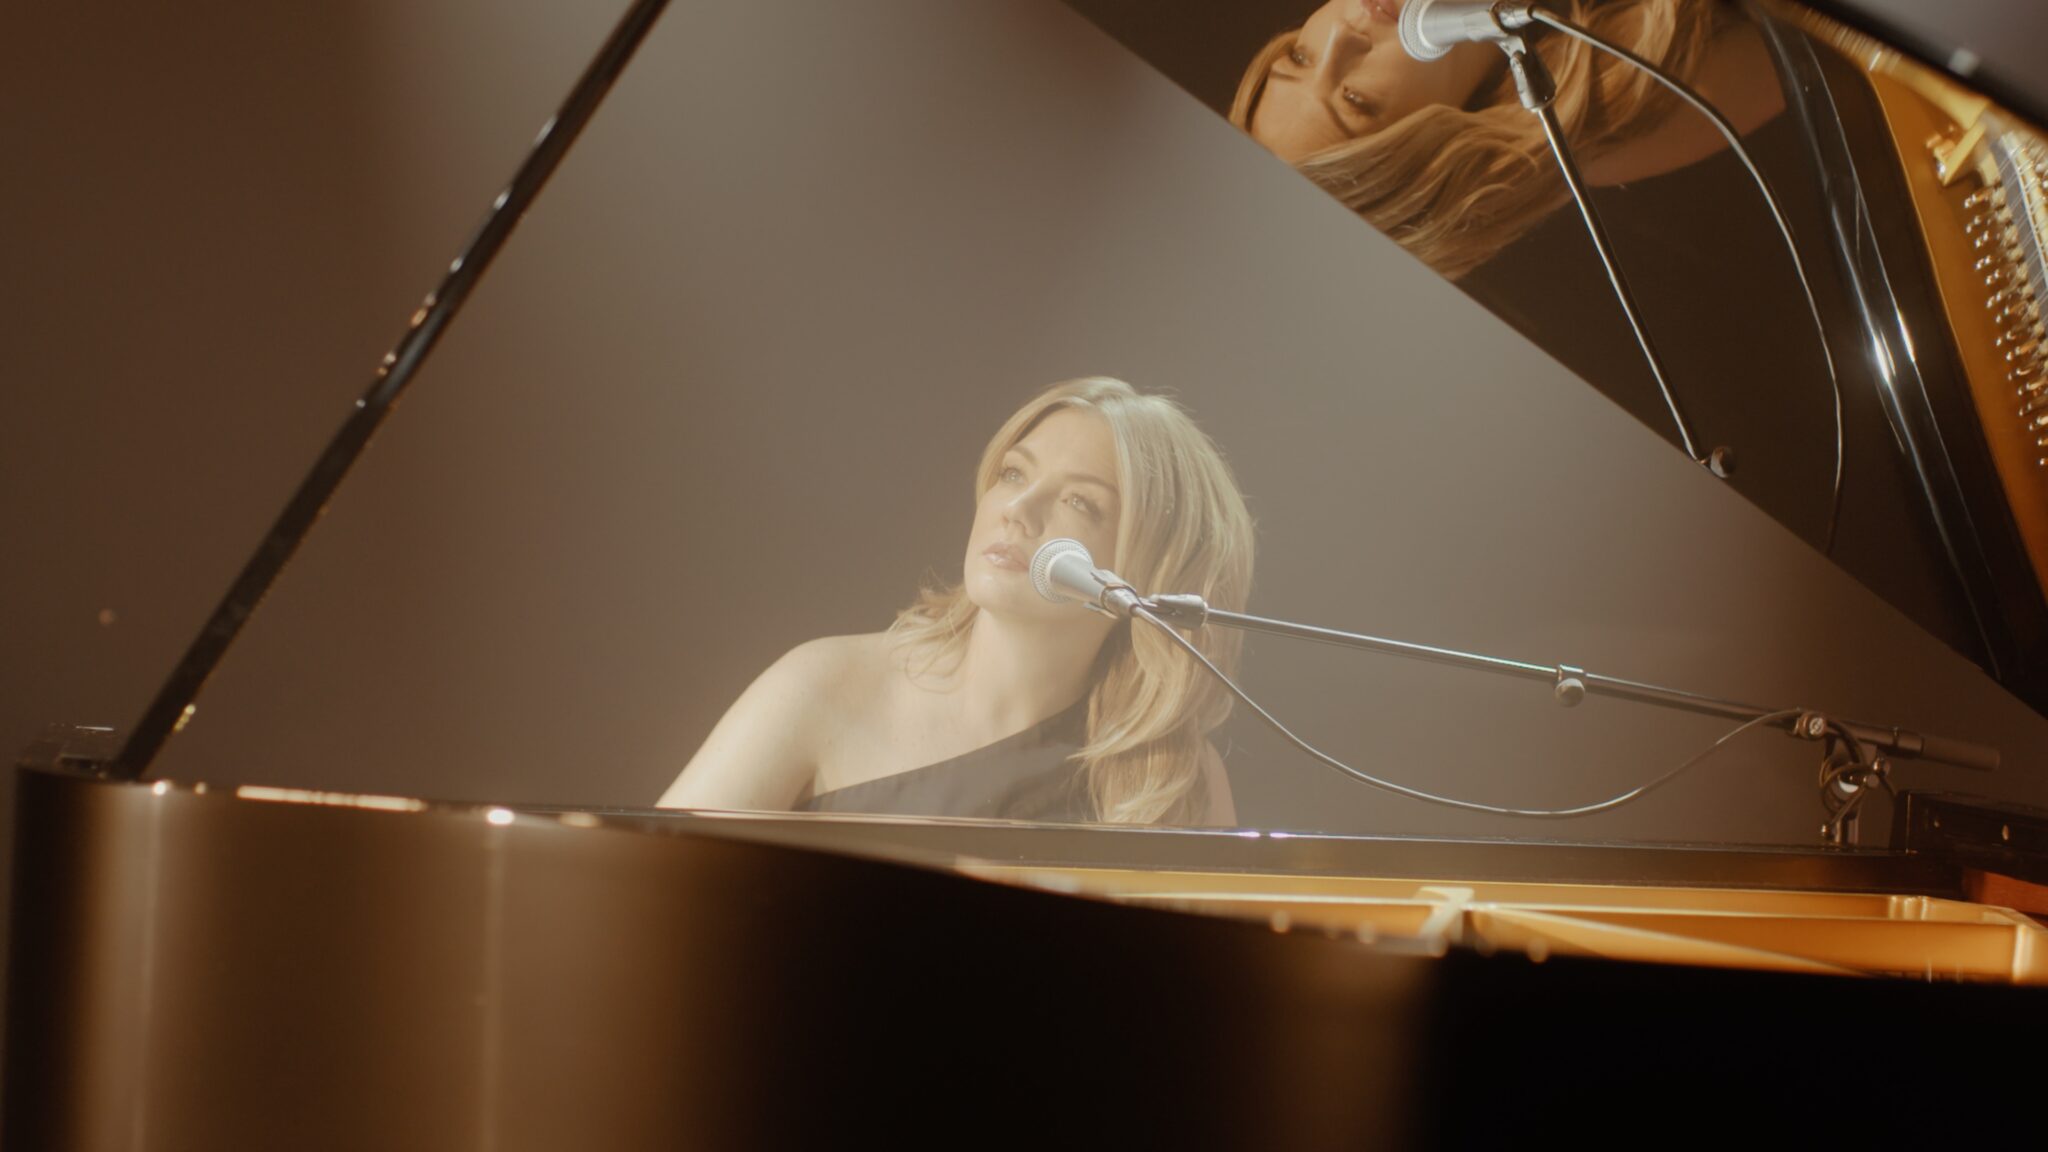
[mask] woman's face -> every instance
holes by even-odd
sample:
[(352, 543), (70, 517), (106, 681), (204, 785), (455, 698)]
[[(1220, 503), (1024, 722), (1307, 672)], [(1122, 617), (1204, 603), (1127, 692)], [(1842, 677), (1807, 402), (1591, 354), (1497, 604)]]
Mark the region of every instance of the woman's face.
[(1048, 602), (1031, 586), (1031, 560), (1042, 543), (1065, 536), (1086, 545), (1098, 568), (1113, 568), (1121, 502), (1117, 481), (1117, 454), (1112, 431), (1102, 415), (1086, 409), (1060, 408), (1045, 417), (1002, 457), (995, 482), (979, 500), (965, 562), (965, 585), (969, 599), (984, 610), (1089, 619), (1070, 605)]
[(1330, 0), (1312, 14), (1271, 67), (1249, 122), (1249, 133), (1266, 148), (1291, 163), (1327, 148), (1371, 134), (1430, 104), (1466, 107), (1502, 57), (1496, 47), (1481, 43), (1462, 43), (1441, 59), (1425, 62), (1412, 59), (1399, 44), (1398, 15), (1403, 0)]

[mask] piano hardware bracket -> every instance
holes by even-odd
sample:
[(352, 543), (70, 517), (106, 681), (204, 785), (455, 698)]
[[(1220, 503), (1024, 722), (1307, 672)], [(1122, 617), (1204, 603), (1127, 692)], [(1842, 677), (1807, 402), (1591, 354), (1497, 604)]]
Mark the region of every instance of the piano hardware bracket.
[(111, 778), (111, 767), (120, 749), (118, 731), (114, 727), (63, 723), (47, 724), (41, 735), (26, 746), (16, 760), (17, 768), (104, 779)]
[(1712, 449), (1703, 463), (1714, 476), (1724, 480), (1732, 478), (1736, 470), (1736, 454), (1733, 448), (1723, 444)]

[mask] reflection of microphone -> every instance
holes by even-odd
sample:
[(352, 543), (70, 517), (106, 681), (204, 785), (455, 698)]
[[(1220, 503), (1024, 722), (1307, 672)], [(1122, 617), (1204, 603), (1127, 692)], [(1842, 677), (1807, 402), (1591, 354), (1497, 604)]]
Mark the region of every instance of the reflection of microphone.
[(1498, 42), (1508, 39), (1509, 33), (1532, 23), (1526, 3), (1494, 3), (1489, 0), (1411, 0), (1401, 9), (1398, 25), (1399, 38), (1405, 51), (1417, 61), (1432, 61), (1442, 57), (1458, 44), (1471, 41)]
[(1042, 545), (1033, 557), (1030, 570), (1033, 586), (1045, 599), (1056, 602), (1080, 601), (1088, 608), (1118, 617), (1126, 617), (1142, 602), (1128, 584), (1112, 572), (1095, 568), (1086, 545), (1069, 538), (1057, 538)]

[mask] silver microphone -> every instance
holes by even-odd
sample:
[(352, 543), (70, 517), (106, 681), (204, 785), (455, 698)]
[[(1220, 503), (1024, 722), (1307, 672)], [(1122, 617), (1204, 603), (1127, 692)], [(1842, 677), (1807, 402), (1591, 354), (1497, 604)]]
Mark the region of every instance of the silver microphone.
[(1032, 560), (1030, 571), (1033, 587), (1047, 600), (1055, 602), (1079, 601), (1088, 608), (1118, 617), (1126, 617), (1142, 602), (1128, 584), (1112, 572), (1096, 568), (1086, 546), (1070, 538), (1059, 538), (1047, 542), (1038, 549)]
[(1499, 43), (1508, 39), (1511, 33), (1531, 23), (1528, 3), (1495, 3), (1490, 0), (1410, 0), (1401, 9), (1398, 24), (1399, 39), (1405, 51), (1417, 61), (1438, 60), (1460, 43), (1478, 41)]

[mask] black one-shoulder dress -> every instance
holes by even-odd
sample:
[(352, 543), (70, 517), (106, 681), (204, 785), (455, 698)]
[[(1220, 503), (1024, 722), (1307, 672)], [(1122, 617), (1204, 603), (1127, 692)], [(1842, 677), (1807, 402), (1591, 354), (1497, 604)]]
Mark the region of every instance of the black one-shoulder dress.
[(796, 810), (1087, 823), (1096, 819), (1079, 765), (1069, 759), (1085, 743), (1087, 703), (1085, 699), (1039, 724), (958, 757), (808, 797), (797, 802)]

